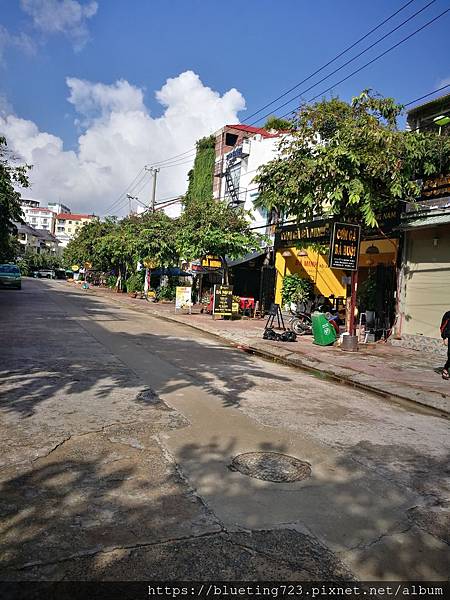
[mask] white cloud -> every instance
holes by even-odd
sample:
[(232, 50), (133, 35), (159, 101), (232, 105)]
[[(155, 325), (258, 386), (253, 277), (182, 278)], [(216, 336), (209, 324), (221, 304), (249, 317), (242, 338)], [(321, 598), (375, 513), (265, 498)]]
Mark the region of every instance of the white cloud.
[(21, 0), (21, 4), (23, 11), (31, 17), (36, 28), (46, 34), (54, 34), (59, 33), (68, 36), (71, 40), (74, 46), (75, 50), (81, 50), (89, 38), (89, 34), (86, 21), (95, 15), (98, 9), (98, 4), (94, 1), (90, 1), (84, 4), (76, 0)]
[(131, 85), (126, 80), (120, 80), (111, 85), (107, 85), (100, 83), (93, 83), (75, 78), (67, 78), (66, 82), (70, 90), (70, 94), (68, 100), (74, 106), (76, 111), (85, 118), (87, 123), (100, 116), (104, 116), (114, 112), (146, 111), (145, 109), (142, 90)]
[[(237, 112), (245, 108), (244, 97), (234, 88), (222, 95), (205, 86), (195, 73), (188, 71), (167, 81), (155, 96), (165, 109), (161, 117), (152, 117), (144, 104), (142, 90), (122, 80), (109, 85), (68, 78), (67, 82), (70, 91), (69, 100), (82, 118), (84, 128), (79, 138), (77, 151), (64, 151), (61, 138), (39, 130), (36, 124), (11, 114), (0, 118), (0, 132), (6, 136), (13, 150), (34, 166), (30, 176), (33, 188), (27, 194), (43, 202), (60, 200), (75, 210), (103, 214), (125, 189), (141, 167), (173, 156), (195, 147), (196, 140), (215, 131), (227, 123), (238, 122)], [(179, 195), (186, 190), (187, 173), (193, 162), (193, 155), (186, 155), (189, 163), (161, 170), (158, 177), (157, 198)], [(132, 192), (144, 202), (149, 202), (150, 182), (148, 177), (146, 186)]]
[(28, 55), (33, 55), (36, 51), (36, 46), (33, 40), (26, 34), (22, 32), (16, 35), (10, 33), (5, 27), (0, 24), (0, 63), (4, 63), (4, 56), (5, 52), (8, 47), (14, 47), (18, 48)]

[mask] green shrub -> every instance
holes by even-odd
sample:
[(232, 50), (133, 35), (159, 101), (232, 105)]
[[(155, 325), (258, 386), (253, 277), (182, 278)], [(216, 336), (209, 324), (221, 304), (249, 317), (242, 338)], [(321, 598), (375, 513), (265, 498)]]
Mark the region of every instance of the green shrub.
[(282, 300), (283, 306), (287, 304), (304, 302), (311, 296), (313, 289), (313, 285), (310, 280), (302, 278), (298, 273), (284, 276), (282, 290)]
[(138, 292), (143, 291), (144, 287), (144, 272), (139, 272), (135, 273), (128, 277), (125, 283), (127, 292)]

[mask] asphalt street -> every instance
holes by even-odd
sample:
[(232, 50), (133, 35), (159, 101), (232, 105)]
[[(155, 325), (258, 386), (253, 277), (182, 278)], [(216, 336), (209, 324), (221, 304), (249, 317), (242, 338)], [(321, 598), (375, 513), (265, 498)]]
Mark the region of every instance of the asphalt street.
[[(0, 580), (203, 580), (207, 579), (234, 580), (441, 580), (449, 577), (450, 434), (449, 421), (282, 365), (260, 359), (182, 325), (159, 320), (64, 282), (24, 279), (22, 291), (0, 289)], [(229, 467), (236, 455), (267, 452), (276, 477), (280, 454), (309, 463), (311, 475), (299, 481), (269, 481), (249, 476)], [(264, 460), (258, 458), (260, 474), (264, 471)]]

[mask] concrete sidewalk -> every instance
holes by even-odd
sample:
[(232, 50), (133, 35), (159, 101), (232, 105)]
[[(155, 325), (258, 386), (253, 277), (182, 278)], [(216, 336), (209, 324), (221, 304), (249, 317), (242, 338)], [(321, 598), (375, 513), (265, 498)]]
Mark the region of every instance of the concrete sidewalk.
[(295, 343), (274, 342), (261, 339), (266, 319), (214, 320), (210, 315), (200, 314), (199, 307), (194, 307), (192, 314), (182, 313), (175, 314), (173, 303), (148, 303), (144, 300), (134, 299), (124, 294), (118, 294), (106, 288), (91, 288), (84, 293), (108, 296), (113, 300), (153, 316), (185, 324), (218, 337), (227, 342), (264, 357), (298, 368), (306, 369), (319, 376), (324, 376), (396, 400), (411, 402), (436, 410), (443, 414), (450, 415), (450, 382), (442, 380), (440, 372), (444, 361), (440, 356), (405, 349), (382, 343), (361, 346), (359, 353), (347, 353), (336, 347), (325, 347), (317, 346), (312, 343), (312, 336), (299, 337)]

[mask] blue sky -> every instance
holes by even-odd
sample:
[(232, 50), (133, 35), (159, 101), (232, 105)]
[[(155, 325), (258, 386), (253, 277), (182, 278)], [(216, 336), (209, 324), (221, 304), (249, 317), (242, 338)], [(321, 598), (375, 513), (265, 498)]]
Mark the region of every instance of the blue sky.
[[(153, 119), (152, 126), (160, 126), (168, 108), (175, 112), (185, 110), (185, 119), (193, 118), (187, 132), (179, 122), (179, 146), (174, 138), (166, 145), (162, 134), (148, 150), (137, 143), (135, 155), (119, 177), (119, 162), (99, 161), (99, 169), (114, 175), (114, 185), (110, 190), (104, 179), (101, 192), (93, 191), (91, 196), (98, 203), (101, 195), (108, 198), (147, 161), (163, 159), (190, 148), (197, 125), (199, 137), (234, 115), (242, 122), (252, 113), (323, 64), (405, 3), (401, 1), (319, 0), (312, 2), (296, 0), (229, 0), (225, 3), (214, 0), (13, 0), (0, 0), (0, 51), (3, 59), (0, 68), (0, 91), (4, 118), (13, 114), (16, 120), (5, 127), (13, 146), (36, 165), (45, 164), (46, 182), (51, 174), (48, 156), (42, 156), (43, 136), (49, 133), (61, 156), (54, 162), (57, 169), (63, 164), (73, 169), (71, 184), (55, 179), (61, 197), (86, 209), (89, 202), (88, 185), (76, 191), (73, 181), (80, 158), (80, 138), (109, 123), (129, 113), (129, 108), (103, 100), (103, 88), (72, 92), (72, 102), (67, 102), (71, 92), (66, 79), (113, 86), (120, 80), (127, 81), (134, 96), (142, 94), (142, 102), (135, 96), (130, 109), (142, 112), (144, 122)], [(333, 90), (347, 100), (367, 86), (406, 103), (450, 82), (450, 12), (444, 17), (380, 60)], [(203, 122), (194, 109), (182, 105), (183, 86), (176, 78), (190, 70), (198, 76), (200, 84), (191, 81), (184, 92), (188, 95), (192, 85), (208, 88), (221, 99), (234, 87), (245, 100), (246, 110), (239, 110), (244, 101), (234, 98)], [(306, 98), (319, 93), (450, 6), (448, 0), (437, 0), (412, 21), (354, 63), (307, 94)], [(425, 5), (430, 0), (416, 0), (381, 29), (345, 57), (350, 57)], [(163, 178), (161, 192), (167, 195), (181, 193), (187, 167), (183, 165), (174, 181)], [(155, 97), (155, 92), (162, 89), (169, 77), (180, 87), (164, 107)], [(18, 131), (24, 122), (38, 129), (34, 147), (27, 148)], [(47, 190), (36, 174), (35, 195), (55, 197), (55, 190)], [(205, 114), (214, 110), (214, 97), (206, 98)], [(82, 169), (79, 176), (95, 179), (97, 175)], [(114, 152), (113, 146), (102, 148), (99, 143), (96, 152)], [(147, 153), (140, 161), (139, 151)], [(295, 103), (280, 111), (286, 112)], [(170, 136), (175, 136), (173, 124)], [(90, 103), (86, 111), (87, 95)]]

